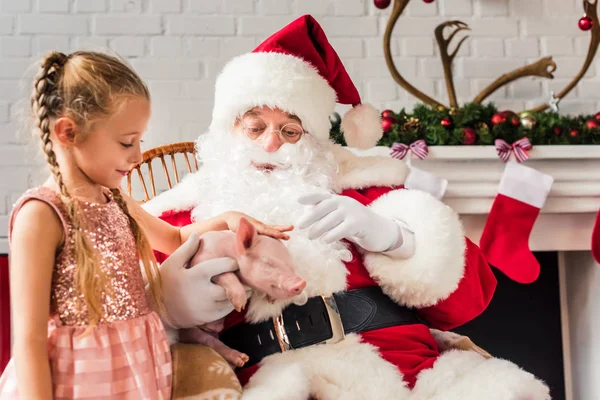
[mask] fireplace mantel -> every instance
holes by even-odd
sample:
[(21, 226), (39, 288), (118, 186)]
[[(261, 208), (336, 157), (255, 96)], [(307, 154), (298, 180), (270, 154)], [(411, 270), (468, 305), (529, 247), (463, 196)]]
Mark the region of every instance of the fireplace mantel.
[[(589, 250), (591, 234), (595, 216), (600, 208), (600, 146), (590, 145), (570, 145), (568, 146), (535, 146), (529, 153), (530, 157), (524, 164), (554, 177), (554, 182), (548, 199), (536, 223), (530, 239), (530, 246), (533, 251), (544, 251)], [(499, 159), (494, 146), (429, 146), (429, 156), (424, 161), (413, 157), (409, 161), (411, 165), (435, 174), (448, 180), (448, 186), (443, 201), (460, 214), (468, 237), (478, 243), (490, 209), (493, 203), (505, 165)], [(353, 150), (362, 155), (382, 155), (389, 156), (390, 148), (382, 146), (363, 151)]]

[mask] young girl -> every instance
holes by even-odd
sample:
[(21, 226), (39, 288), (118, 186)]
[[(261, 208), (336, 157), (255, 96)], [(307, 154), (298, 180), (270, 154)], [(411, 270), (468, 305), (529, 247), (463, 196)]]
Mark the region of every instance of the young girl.
[[(241, 214), (229, 212), (213, 219), (178, 228), (149, 215), (137, 203), (121, 193), (119, 187), (122, 179), (133, 165), (141, 161), (140, 143), (150, 116), (150, 97), (147, 87), (131, 69), (114, 57), (94, 52), (77, 52), (68, 56), (54, 51), (42, 61), (40, 74), (35, 78), (31, 102), (36, 125), (52, 175), (43, 186), (27, 191), (15, 205), (10, 220), (11, 258), (10, 269), (14, 330), (14, 357), (0, 380), (0, 398), (15, 396), (26, 399), (106, 398), (169, 399), (171, 389), (171, 359), (163, 325), (149, 303), (164, 311), (159, 271), (151, 249), (171, 254), (194, 233), (200, 234), (209, 230), (236, 229)], [(271, 227), (251, 219), (261, 233), (284, 239), (290, 227)], [(144, 277), (149, 284), (150, 294), (146, 297)], [(161, 268), (176, 259), (175, 253)], [(180, 253), (176, 261), (184, 262)]]

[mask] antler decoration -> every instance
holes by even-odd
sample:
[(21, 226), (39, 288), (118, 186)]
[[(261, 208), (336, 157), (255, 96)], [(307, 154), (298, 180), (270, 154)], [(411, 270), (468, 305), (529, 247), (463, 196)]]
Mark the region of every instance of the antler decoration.
[[(437, 26), (435, 30), (435, 36), (439, 46), (449, 100), (451, 107), (458, 107), (452, 72), (452, 64), (457, 53), (468, 36), (463, 37), (459, 42), (453, 52), (449, 53), (448, 48), (450, 43), (459, 31), (469, 30), (469, 26), (460, 21), (448, 21)], [(420, 91), (404, 79), (397, 69), (393, 60), (391, 52), (391, 35), (395, 25), (410, 0), (394, 0), (393, 7), (384, 35), (384, 52), (387, 65), (395, 81), (408, 92), (426, 104), (446, 109), (448, 108), (436, 100)], [(550, 55), (528, 65), (522, 67), (501, 76), (483, 90), (474, 98), (473, 103), (480, 103), (500, 88), (511, 82), (524, 77), (535, 76), (552, 79), (557, 66)], [(600, 44), (600, 23), (597, 10), (599, 0), (583, 0), (584, 13), (593, 20), (591, 38), (587, 56), (582, 68), (572, 81), (561, 91), (556, 95), (556, 99), (560, 99), (566, 96), (578, 83), (583, 77), (591, 65)], [(443, 32), (446, 27), (454, 27), (454, 31), (445, 39)], [(530, 111), (537, 112), (543, 111), (548, 108), (548, 104), (543, 104)]]
[[(467, 35), (461, 39), (454, 50), (450, 55), (448, 52), (448, 46), (455, 36), (458, 33), (463, 30), (470, 30), (467, 24), (460, 21), (448, 21), (437, 26), (435, 30), (435, 35), (440, 51), (449, 99), (451, 107), (457, 108), (458, 104), (453, 79), (452, 68), (452, 64), (457, 53), (461, 46), (468, 37)], [(446, 27), (455, 27), (454, 31), (446, 38), (444, 38), (443, 32)]]
[(556, 63), (553, 61), (551, 56), (545, 57), (533, 63), (517, 69), (509, 73), (504, 74), (497, 79), (477, 95), (473, 101), (473, 103), (480, 103), (489, 96), (501, 87), (520, 78), (528, 76), (537, 76), (551, 79), (555, 78), (552, 73), (556, 70)]
[[(600, 44), (600, 27), (597, 9), (598, 5), (598, 0), (594, 0), (593, 3), (588, 0), (583, 0), (583, 6), (585, 14), (593, 20), (590, 43), (586, 59), (582, 67), (579, 72), (569, 84), (561, 91), (556, 96), (557, 99), (561, 99), (567, 95), (579, 82), (583, 77), (591, 65)], [(533, 112), (540, 112), (545, 110), (550, 106), (547, 104), (543, 104), (531, 110)]]
[(393, 8), (384, 34), (384, 51), (386, 62), (394, 80), (403, 88), (408, 92), (423, 102), (432, 106), (436, 106), (446, 108), (446, 107), (434, 99), (423, 93), (406, 81), (398, 71), (393, 60), (391, 52), (391, 37), (394, 26), (410, 0), (394, 0)]

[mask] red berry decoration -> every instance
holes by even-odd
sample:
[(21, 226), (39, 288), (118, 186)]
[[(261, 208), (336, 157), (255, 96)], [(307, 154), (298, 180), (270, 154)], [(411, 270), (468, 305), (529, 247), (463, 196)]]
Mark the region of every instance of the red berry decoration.
[(493, 115), (491, 120), (492, 124), (496, 125), (501, 124), (506, 122), (506, 116), (502, 113), (498, 113), (494, 115)]
[(382, 111), (381, 116), (383, 118), (391, 118), (395, 120), (395, 113), (391, 110), (387, 109), (387, 110)]
[(579, 131), (575, 129), (574, 129), (572, 130), (571, 130), (569, 134), (570, 134), (571, 137), (576, 138), (579, 136)]
[(553, 130), (555, 135), (558, 136), (560, 136), (562, 133), (562, 131), (560, 127), (556, 126)]
[(384, 133), (389, 133), (393, 128), (396, 123), (397, 122), (393, 119), (388, 117), (386, 117), (382, 119), (381, 124), (382, 129)]
[(451, 128), (452, 126), (452, 122), (450, 118), (446, 117), (444, 117), (440, 122), (443, 127), (447, 128)]
[(374, 0), (374, 4), (377, 8), (381, 9), (385, 9), (386, 8), (390, 5), (391, 1), (392, 0)]
[(587, 121), (586, 126), (590, 129), (597, 129), (600, 125), (599, 121), (595, 119), (591, 119)]
[(594, 23), (593, 19), (586, 15), (585, 15), (579, 20), (578, 24), (579, 28), (583, 31), (587, 31), (591, 29), (592, 29)]
[(472, 145), (475, 143), (476, 139), (476, 133), (475, 129), (467, 127), (463, 129), (463, 144), (466, 145)]

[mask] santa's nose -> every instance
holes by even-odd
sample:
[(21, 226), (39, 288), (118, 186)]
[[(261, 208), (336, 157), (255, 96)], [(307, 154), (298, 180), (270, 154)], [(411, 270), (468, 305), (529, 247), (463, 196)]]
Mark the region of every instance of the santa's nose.
[(279, 135), (275, 133), (269, 133), (267, 137), (262, 141), (262, 146), (265, 151), (269, 153), (277, 151), (281, 146), (282, 146), (283, 142)]

